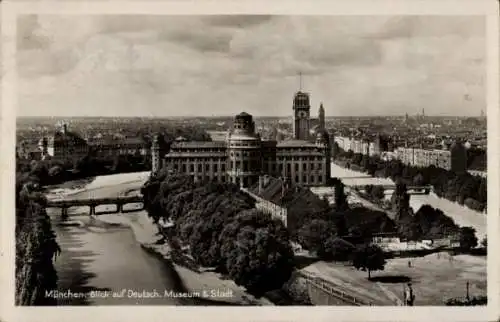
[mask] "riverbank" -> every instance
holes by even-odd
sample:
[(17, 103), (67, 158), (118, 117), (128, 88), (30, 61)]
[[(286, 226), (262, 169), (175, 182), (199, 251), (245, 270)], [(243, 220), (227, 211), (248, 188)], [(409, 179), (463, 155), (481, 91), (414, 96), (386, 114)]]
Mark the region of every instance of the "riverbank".
[[(423, 205), (428, 204), (435, 208), (442, 210), (448, 216), (454, 220), (457, 225), (464, 226), (469, 226), (475, 228), (477, 237), (480, 241), (487, 235), (487, 214), (475, 211), (459, 204), (437, 196), (433, 192), (428, 195), (411, 195), (409, 203), (414, 212), (417, 212)], [(339, 178), (346, 186), (383, 185), (395, 183), (389, 178), (373, 177), (366, 173), (345, 168), (337, 162), (331, 162), (331, 176)], [(390, 199), (390, 194), (384, 198)]]
[(204, 295), (214, 302), (219, 301), (223, 305), (255, 305), (259, 306), (268, 305), (274, 305), (272, 302), (264, 298), (258, 299), (246, 292), (244, 288), (237, 285), (231, 280), (223, 278), (220, 274), (212, 272), (206, 272), (198, 273), (172, 262), (171, 259), (171, 250), (169, 246), (163, 239), (159, 233), (158, 227), (148, 217), (146, 211), (140, 211), (126, 214), (112, 214), (99, 216), (99, 220), (112, 224), (121, 224), (130, 227), (138, 243), (145, 249), (160, 255), (163, 259), (172, 263), (174, 268), (179, 275), (185, 287), (190, 293)]
[(51, 199), (62, 198), (69, 196), (75, 196), (84, 198), (93, 192), (99, 190), (100, 194), (105, 193), (107, 188), (114, 190), (116, 190), (116, 186), (120, 185), (120, 191), (136, 189), (146, 182), (151, 172), (145, 171), (147, 172), (137, 172), (107, 175), (70, 181), (55, 185), (45, 187), (47, 198)]

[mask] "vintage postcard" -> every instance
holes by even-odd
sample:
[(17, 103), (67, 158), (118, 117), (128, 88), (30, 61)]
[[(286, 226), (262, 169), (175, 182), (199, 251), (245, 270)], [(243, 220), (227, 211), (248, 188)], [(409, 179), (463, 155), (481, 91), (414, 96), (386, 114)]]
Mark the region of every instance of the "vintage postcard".
[(164, 317), (170, 320), (263, 321), (322, 320), (326, 321), (417, 320), (488, 321), (498, 320), (498, 186), (499, 182), (498, 39), (498, 8), (494, 1), (459, 1), (383, 2), (241, 2), (33, 2), (2, 3), (2, 173), (2, 321), (72, 319), (119, 320)]

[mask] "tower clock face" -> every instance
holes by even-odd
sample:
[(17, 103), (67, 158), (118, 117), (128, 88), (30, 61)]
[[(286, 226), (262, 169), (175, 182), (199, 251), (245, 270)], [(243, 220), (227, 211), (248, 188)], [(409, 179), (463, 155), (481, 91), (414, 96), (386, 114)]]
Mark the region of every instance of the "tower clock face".
[(307, 115), (308, 114), (304, 111), (300, 111), (298, 114), (299, 118), (305, 118)]

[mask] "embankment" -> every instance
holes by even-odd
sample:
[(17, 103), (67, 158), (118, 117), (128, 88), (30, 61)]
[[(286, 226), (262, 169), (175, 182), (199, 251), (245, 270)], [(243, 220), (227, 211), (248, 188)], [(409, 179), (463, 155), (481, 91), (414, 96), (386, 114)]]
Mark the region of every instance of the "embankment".
[(172, 265), (180, 277), (180, 282), (188, 292), (203, 294), (211, 301), (216, 301), (223, 305), (273, 305), (272, 302), (264, 298), (258, 299), (246, 292), (244, 288), (237, 285), (231, 280), (225, 278), (214, 272), (196, 272), (178, 264), (173, 262), (171, 256), (171, 249), (159, 233), (158, 227), (148, 217), (145, 211), (123, 214), (112, 214), (99, 216), (99, 220), (110, 223), (118, 223), (129, 226), (133, 232), (136, 239), (146, 251), (162, 256), (165, 261)]
[(17, 216), (24, 216), (18, 220), (16, 227), (16, 241), (15, 300), (16, 305), (26, 306), (39, 305), (53, 305), (55, 300), (45, 297), (45, 291), (55, 289), (57, 284), (57, 274), (53, 264), (53, 258), (58, 249), (50, 219), (42, 206), (33, 201), (29, 201), (27, 209), (18, 209)]

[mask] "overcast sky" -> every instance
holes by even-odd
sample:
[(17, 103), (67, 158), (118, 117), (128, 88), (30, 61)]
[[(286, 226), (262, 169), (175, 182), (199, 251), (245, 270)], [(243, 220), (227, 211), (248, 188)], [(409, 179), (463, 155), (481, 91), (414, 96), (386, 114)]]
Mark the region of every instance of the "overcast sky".
[(293, 94), (299, 89), (299, 72), (303, 73), (303, 89), (311, 94), (312, 112), (316, 115), (319, 104), (323, 102), (327, 116), (390, 115), (417, 114), (424, 108), (427, 115), (479, 115), (482, 109), (486, 112), (485, 97), (485, 23), (483, 17), (417, 16), (386, 17), (378, 16), (107, 16), (20, 16), (18, 22), (19, 116), (160, 116), (231, 115), (245, 111), (257, 116), (272, 115), (280, 116), (291, 115)]

